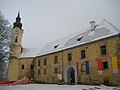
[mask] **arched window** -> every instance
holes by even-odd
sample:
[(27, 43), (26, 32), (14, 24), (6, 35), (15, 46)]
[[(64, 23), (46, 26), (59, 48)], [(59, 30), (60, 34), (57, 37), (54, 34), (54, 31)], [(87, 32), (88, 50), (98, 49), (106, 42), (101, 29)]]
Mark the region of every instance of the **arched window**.
[(22, 65), (22, 69), (24, 69), (24, 65)]
[(17, 44), (18, 40), (18, 37), (16, 36), (15, 41)]

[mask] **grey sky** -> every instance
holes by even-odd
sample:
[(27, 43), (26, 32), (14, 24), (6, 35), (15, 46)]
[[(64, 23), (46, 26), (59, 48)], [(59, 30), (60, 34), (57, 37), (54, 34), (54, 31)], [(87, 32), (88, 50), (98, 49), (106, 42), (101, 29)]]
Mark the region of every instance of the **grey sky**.
[(88, 27), (90, 27), (89, 22), (92, 20), (96, 21), (96, 23), (99, 23), (102, 19), (106, 19), (107, 20), (113, 24), (118, 28), (120, 28), (120, 0), (0, 0), (0, 9), (5, 17), (5, 18), (9, 20), (11, 25), (14, 22), (18, 12), (19, 9), (21, 13), (21, 15), (23, 26), (24, 31), (23, 40), (23, 47), (40, 48), (42, 48), (45, 44), (49, 42), (66, 36), (84, 29)]

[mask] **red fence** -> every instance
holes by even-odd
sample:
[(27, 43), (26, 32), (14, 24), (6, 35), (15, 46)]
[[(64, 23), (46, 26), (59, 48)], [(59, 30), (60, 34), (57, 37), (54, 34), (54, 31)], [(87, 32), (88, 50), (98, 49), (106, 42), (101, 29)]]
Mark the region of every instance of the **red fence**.
[(17, 81), (4, 81), (0, 82), (0, 85), (8, 86), (10, 85), (14, 85), (27, 84), (31, 84), (33, 82), (30, 80), (19, 80)]

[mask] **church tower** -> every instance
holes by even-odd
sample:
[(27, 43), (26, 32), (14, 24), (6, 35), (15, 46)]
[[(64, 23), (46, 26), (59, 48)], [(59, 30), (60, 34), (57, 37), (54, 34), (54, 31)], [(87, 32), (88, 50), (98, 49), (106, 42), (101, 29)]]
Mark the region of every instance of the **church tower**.
[(18, 56), (21, 54), (22, 50), (22, 40), (23, 32), (21, 20), (20, 16), (20, 12), (18, 12), (18, 14), (16, 18), (16, 20), (13, 24), (13, 29), (11, 30), (12, 34), (11, 42), (10, 51), (10, 59), (9, 63), (8, 76), (8, 80), (11, 80), (9, 81), (14, 80), (18, 80), (19, 78), (18, 74), (19, 72), (19, 63)]
[(16, 18), (16, 22), (13, 23), (12, 36), (12, 41), (11, 45), (12, 43), (11, 48), (12, 53), (11, 54), (16, 57), (17, 57), (21, 54), (22, 44), (22, 38), (23, 32), (21, 20), (20, 16), (20, 12), (18, 12), (18, 16)]

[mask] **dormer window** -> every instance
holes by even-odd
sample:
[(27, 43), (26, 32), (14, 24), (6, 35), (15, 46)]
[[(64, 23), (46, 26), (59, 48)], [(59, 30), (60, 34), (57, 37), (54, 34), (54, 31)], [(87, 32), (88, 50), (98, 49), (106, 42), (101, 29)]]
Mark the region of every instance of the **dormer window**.
[(60, 45), (58, 44), (54, 46), (54, 50), (55, 49)]
[(80, 41), (81, 40), (83, 36), (79, 36), (77, 39), (77, 41)]

